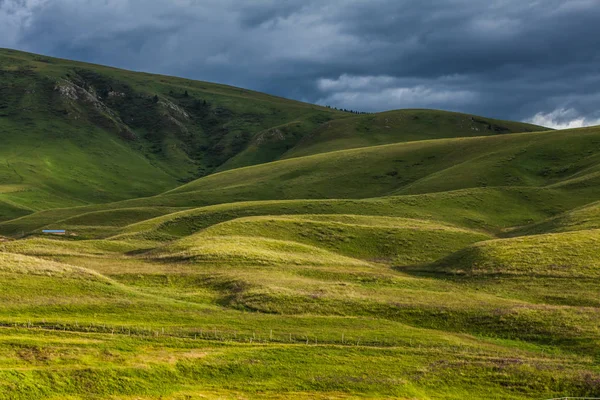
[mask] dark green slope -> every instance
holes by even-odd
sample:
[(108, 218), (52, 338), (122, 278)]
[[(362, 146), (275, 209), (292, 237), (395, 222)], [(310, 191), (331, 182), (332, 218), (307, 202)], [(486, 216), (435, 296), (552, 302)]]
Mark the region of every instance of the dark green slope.
[(478, 117), (432, 111), (410, 111), (359, 116), (326, 108), (232, 87), (171, 77), (139, 73), (8, 50), (0, 50), (0, 220), (6, 220), (38, 210), (106, 202), (155, 194), (216, 171), (268, 162), (287, 157), (368, 145), (445, 137), (496, 134), (543, 129), (525, 124), (489, 120)]

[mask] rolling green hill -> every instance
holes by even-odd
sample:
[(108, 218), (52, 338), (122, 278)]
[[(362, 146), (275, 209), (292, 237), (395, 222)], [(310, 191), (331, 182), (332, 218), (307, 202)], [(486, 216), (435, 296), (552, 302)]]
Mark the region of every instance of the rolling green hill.
[[(395, 121), (393, 129), (382, 127), (371, 135), (365, 134), (362, 127), (377, 116), (351, 114), (232, 87), (163, 76), (138, 73), (9, 50), (0, 48), (0, 127), (3, 143), (0, 153), (0, 220), (7, 220), (39, 210), (104, 202), (153, 195), (214, 171), (272, 161), (283, 157), (298, 146), (303, 154), (365, 145), (468, 135), (479, 129), (487, 134), (539, 130), (543, 128), (524, 124), (490, 120), (479, 117), (431, 111), (403, 112), (418, 118)], [(348, 138), (347, 146), (329, 142), (335, 137)], [(305, 148), (308, 142), (316, 146), (313, 150)]]
[[(206, 174), (243, 149), (254, 133), (295, 119), (306, 120), (309, 124), (344, 116), (327, 109), (224, 86), (131, 72), (0, 49), (0, 127), (5, 145), (2, 149), (2, 200), (14, 203), (26, 211), (101, 202), (156, 194), (181, 182)], [(15, 215), (14, 211), (3, 218)]]
[[(433, 110), (401, 110), (377, 114), (356, 115), (227, 86), (134, 72), (0, 49), (0, 231), (0, 400), (63, 399), (199, 400), (208, 398), (231, 399), (519, 399), (597, 396), (600, 392), (600, 127), (555, 131), (526, 124)], [(41, 230), (66, 229), (65, 236), (46, 236)]]
[(517, 122), (497, 120), (450, 112), (430, 110), (398, 110), (331, 121), (324, 124), (310, 134), (305, 136), (296, 146), (285, 154), (284, 158), (295, 157), (346, 149), (394, 143), (457, 137), (487, 136), (519, 132), (526, 132), (539, 131), (540, 127)]
[[(510, 133), (546, 130), (540, 127), (519, 122), (503, 121), (463, 114), (433, 110), (399, 110), (367, 115), (360, 115), (328, 121), (321, 124), (317, 127), (297, 134), (304, 126), (297, 122), (273, 128), (258, 134), (245, 150), (225, 163), (219, 170), (237, 168), (277, 159), (296, 157), (347, 149), (395, 143), (457, 137), (497, 135)], [(277, 147), (274, 151), (275, 156), (268, 156), (267, 147)], [(283, 154), (281, 143), (291, 142), (292, 147), (288, 146)]]
[(547, 233), (555, 233), (575, 231), (580, 231), (594, 229), (600, 229), (600, 204), (596, 202), (570, 211), (531, 225), (520, 227), (510, 231), (508, 235), (513, 236), (517, 236)]
[(505, 239), (483, 242), (466, 248), (446, 259), (440, 261), (440, 267), (448, 269), (457, 273), (472, 274), (488, 274), (492, 275), (503, 274), (520, 274), (534, 277), (539, 276), (557, 276), (597, 278), (600, 274), (600, 254), (598, 250), (600, 238), (600, 230), (586, 230), (584, 231), (570, 232)]
[(573, 130), (470, 138), (448, 139), (402, 143), (329, 153), (304, 157), (214, 174), (179, 187), (167, 193), (172, 194), (197, 192), (212, 196), (223, 196), (236, 200), (245, 200), (258, 197), (275, 198), (372, 197), (395, 193), (427, 193), (476, 187), (497, 186), (540, 187), (554, 185), (558, 187), (574, 187), (575, 180), (580, 188), (597, 179), (597, 171), (600, 166), (600, 129), (596, 127)]

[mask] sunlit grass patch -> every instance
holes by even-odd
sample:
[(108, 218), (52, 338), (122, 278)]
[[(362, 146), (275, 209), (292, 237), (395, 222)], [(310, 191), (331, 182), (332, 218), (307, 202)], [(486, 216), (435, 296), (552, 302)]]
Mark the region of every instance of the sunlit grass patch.
[(436, 270), (475, 275), (492, 275), (497, 274), (520, 275), (527, 275), (533, 278), (549, 276), (564, 277), (600, 277), (600, 230), (582, 231), (493, 240), (475, 244), (464, 249), (440, 261), (432, 267)]
[(160, 248), (148, 254), (148, 256), (169, 261), (188, 261), (223, 264), (262, 265), (301, 265), (305, 264), (312, 265), (365, 265), (365, 262), (336, 254), (316, 247), (288, 241), (272, 239), (240, 236), (208, 236), (197, 234)]

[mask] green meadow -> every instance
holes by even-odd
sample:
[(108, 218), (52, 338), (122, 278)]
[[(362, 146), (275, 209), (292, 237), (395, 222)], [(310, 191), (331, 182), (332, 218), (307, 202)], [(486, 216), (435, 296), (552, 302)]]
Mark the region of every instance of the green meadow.
[[(0, 49), (0, 316), (0, 400), (61, 399), (193, 400), (198, 399), (540, 399), (600, 396), (600, 127), (556, 131), (527, 124), (432, 110), (407, 110), (357, 115), (222, 85), (126, 71)], [(44, 235), (43, 229), (66, 229), (65, 236)]]

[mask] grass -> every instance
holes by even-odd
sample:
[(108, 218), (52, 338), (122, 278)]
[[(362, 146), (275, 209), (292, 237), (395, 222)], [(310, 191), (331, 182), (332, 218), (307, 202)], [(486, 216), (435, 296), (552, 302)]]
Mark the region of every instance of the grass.
[[(130, 72), (113, 68), (42, 56), (0, 48), (0, 128), (3, 133), (3, 146), (0, 150), (0, 220), (9, 220), (35, 211), (109, 202), (154, 195), (215, 171), (252, 165), (278, 160), (315, 131), (327, 131), (327, 123), (352, 118), (352, 114), (228, 86), (164, 76)], [(501, 124), (503, 129), (490, 134), (542, 129), (524, 124), (486, 120), (472, 116), (449, 114), (433, 127), (426, 116), (436, 119), (437, 111), (422, 111), (423, 118), (406, 125), (408, 131), (444, 128), (449, 136), (460, 136), (471, 131), (471, 125), (456, 126), (455, 120), (473, 118), (477, 124)], [(385, 143), (397, 141), (391, 136)]]
[[(507, 187), (492, 188), (474, 188), (445, 192), (414, 195), (392, 196), (370, 199), (342, 199), (238, 202), (202, 207), (198, 207), (197, 203), (203, 203), (196, 192), (192, 197), (186, 194), (166, 195), (108, 204), (42, 211), (0, 224), (0, 234), (8, 236), (21, 236), (32, 233), (39, 233), (44, 228), (69, 229), (86, 238), (107, 237), (121, 233), (145, 236), (159, 236), (170, 238), (195, 232), (212, 224), (243, 216), (292, 214), (296, 213), (353, 214), (392, 216), (421, 219), (431, 219), (495, 234), (516, 226), (522, 226), (541, 221), (594, 200), (594, 192), (580, 191), (573, 197), (573, 191), (543, 188)], [(133, 216), (147, 208), (150, 212), (164, 215), (139, 222), (123, 227), (121, 209), (136, 209), (129, 216)], [(104, 222), (100, 225), (91, 225), (84, 219), (100, 215)], [(133, 218), (127, 217), (127, 222), (133, 222)], [(155, 206), (162, 203), (164, 207)], [(183, 211), (171, 212), (177, 209)]]
[[(3, 289), (0, 324), (5, 326), (0, 337), (0, 387), (13, 398), (84, 397), (182, 398), (186, 396), (231, 397), (338, 397), (497, 398), (528, 398), (561, 394), (592, 395), (597, 390), (598, 316), (590, 304), (557, 305), (520, 299), (518, 295), (499, 291), (493, 280), (485, 281), (492, 289), (440, 275), (413, 275), (385, 264), (354, 260), (314, 246), (258, 237), (255, 229), (279, 237), (276, 229), (263, 228), (262, 220), (296, 221), (293, 217), (238, 218), (171, 243), (151, 242), (44, 239), (6, 241), (2, 250), (32, 255), (3, 257), (0, 278)], [(339, 223), (340, 218), (359, 227), (397, 227), (399, 219), (303, 215), (298, 221)], [(456, 227), (412, 220), (401, 220), (406, 229), (430, 229), (454, 232)], [(527, 281), (539, 293), (550, 294), (547, 277), (537, 282)], [(232, 238), (227, 232), (237, 226), (247, 237)], [(592, 282), (588, 296), (593, 299), (596, 284)], [(238, 226), (258, 222), (256, 229)], [(519, 288), (505, 281), (502, 287)]]
[[(119, 70), (5, 50), (0, 50), (0, 122), (7, 144), (0, 153), (0, 399), (79, 399), (182, 400), (213, 398), (327, 399), (390, 398), (413, 399), (516, 399), (598, 396), (600, 389), (599, 223), (600, 130), (596, 127), (565, 131), (546, 131), (530, 125), (430, 110), (405, 110), (359, 116), (226, 86)], [(43, 236), (42, 228), (67, 229), (67, 236)]]
[(600, 204), (593, 203), (588, 205), (557, 215), (537, 223), (517, 228), (506, 234), (515, 236), (522, 235), (527, 235), (545, 233), (556, 233), (589, 230), (600, 228)]
[[(585, 202), (587, 195), (574, 196), (560, 190), (539, 188), (503, 188), (477, 188), (427, 194), (385, 197), (359, 200), (353, 199), (270, 201), (241, 202), (194, 208), (154, 218), (125, 227), (122, 231), (125, 234), (147, 237), (161, 237), (170, 238), (191, 234), (214, 224), (242, 217), (262, 215), (321, 214), (343, 214), (377, 216), (391, 216), (415, 219), (430, 220), (493, 234), (499, 234), (511, 227), (529, 224), (536, 221), (542, 221), (549, 217)], [(30, 220), (39, 224), (39, 220), (34, 216), (22, 218), (20, 224)], [(50, 220), (53, 214), (48, 213), (40, 224)], [(0, 230), (13, 227), (8, 224), (1, 224)], [(6, 229), (7, 235), (12, 231)]]
[(403, 264), (415, 264), (435, 260), (467, 245), (491, 237), (482, 233), (427, 221), (403, 218), (347, 215), (301, 215), (294, 216), (269, 216), (241, 218), (216, 225), (204, 230), (198, 237), (211, 242), (223, 236), (240, 235), (298, 242), (313, 246), (319, 246), (343, 255), (368, 260), (386, 261)]
[(327, 252), (316, 247), (288, 241), (265, 238), (256, 238), (240, 236), (221, 236), (203, 237), (192, 236), (160, 249), (154, 256), (159, 259), (176, 260), (191, 260), (195, 262), (240, 265), (244, 266), (249, 265), (341, 265), (347, 266), (360, 265), (360, 262)]
[(572, 131), (562, 131), (412, 142), (341, 151), (287, 160), (213, 174), (177, 188), (165, 194), (164, 200), (168, 201), (169, 196), (185, 193), (189, 196), (233, 201), (296, 198), (357, 198), (374, 197), (395, 194), (413, 194), (438, 192), (486, 186), (543, 187), (574, 179), (594, 179), (599, 159), (595, 150), (600, 144), (600, 132), (597, 127)]
[[(276, 252), (271, 262), (247, 263), (231, 260), (227, 253), (206, 261), (159, 257), (199, 243), (204, 232), (150, 253), (131, 255), (129, 246), (115, 244), (101, 256), (81, 248), (103, 248), (98, 241), (74, 241), (29, 239), (5, 243), (5, 250), (35, 253), (44, 259), (11, 255), (2, 260), (3, 265), (14, 264), (14, 268), (0, 270), (3, 290), (0, 321), (5, 327), (0, 342), (0, 381), (14, 398), (58, 396), (139, 396), (176, 398), (182, 392), (190, 395), (272, 397), (283, 395), (317, 397), (365, 395), (369, 397), (412, 396), (431, 398), (485, 398), (491, 387), (496, 398), (528, 398), (533, 393), (593, 394), (596, 389), (594, 372), (597, 317), (589, 308), (542, 306), (481, 293), (465, 284), (431, 277), (412, 277), (380, 264), (332, 262), (321, 256), (316, 264), (278, 260)], [(395, 221), (371, 220), (369, 226), (395, 225)], [(256, 242), (238, 249), (256, 249)], [(254, 379), (254, 386), (246, 386), (247, 379)], [(480, 378), (482, 374), (489, 377), (484, 384)], [(54, 252), (38, 251), (46, 246)], [(110, 279), (99, 277), (94, 269)], [(81, 264), (85, 269), (69, 267)], [(368, 379), (363, 373), (368, 365)]]
[(562, 277), (579, 277), (596, 278), (600, 277), (600, 253), (598, 249), (600, 245), (600, 230), (587, 230), (582, 231), (540, 235), (482, 242), (466, 248), (446, 259), (440, 261), (440, 267), (458, 273), (464, 273), (476, 275), (483, 274), (508, 274), (527, 275), (533, 277), (541, 276)]
[[(4, 354), (24, 361), (28, 358), (45, 357), (49, 366), (62, 366), (59, 373), (63, 381), (71, 383), (60, 387), (65, 395), (80, 396), (109, 396), (118, 389), (121, 398), (155, 398), (159, 396), (170, 399), (215, 397), (236, 398), (353, 398), (349, 390), (365, 393), (368, 397), (387, 396), (410, 398), (419, 397), (460, 399), (464, 393), (448, 387), (449, 371), (456, 369), (463, 385), (471, 385), (474, 396), (486, 396), (491, 388), (496, 394), (490, 398), (519, 399), (505, 388), (506, 383), (520, 375), (536, 379), (521, 387), (522, 391), (538, 390), (542, 393), (550, 393), (554, 390), (577, 390), (585, 384), (585, 375), (578, 375), (580, 366), (560, 357), (535, 360), (537, 366), (548, 372), (536, 373), (521, 364), (533, 356), (524, 354), (515, 358), (506, 358), (492, 350), (483, 351), (455, 345), (452, 360), (443, 360), (431, 349), (423, 346), (408, 353), (399, 348), (395, 349), (304, 345), (257, 345), (253, 346), (225, 343), (215, 346), (202, 341), (167, 339), (146, 339), (142, 341), (130, 338), (54, 333), (36, 337), (24, 330), (10, 330), (7, 336), (9, 345)], [(26, 369), (19, 373), (19, 380), (1, 373), (11, 385), (16, 399), (25, 398), (29, 394), (41, 395), (53, 392), (53, 382), (44, 379), (44, 372)], [(564, 381), (556, 382), (550, 374), (567, 361), (573, 370)], [(378, 375), (365, 375), (353, 367), (357, 362), (374, 371), (378, 371)], [(112, 367), (124, 358), (131, 361), (120, 364), (120, 378), (110, 373)], [(87, 371), (77, 372), (68, 367), (83, 362), (89, 365)], [(160, 384), (168, 379), (176, 389), (175, 393), (165, 390)], [(40, 338), (53, 342), (52, 346), (36, 352), (42, 342)], [(476, 384), (482, 374), (488, 381), (485, 386)], [(495, 379), (494, 370), (503, 371), (504, 379)], [(410, 377), (410, 381), (396, 379), (398, 375)], [(90, 340), (98, 350), (90, 352)], [(143, 354), (143, 357), (131, 358), (131, 354)], [(80, 359), (84, 354), (88, 354), (86, 362)], [(318, 350), (321, 355), (315, 356), (314, 350)]]
[(296, 157), (347, 149), (395, 143), (457, 137), (482, 136), (521, 132), (539, 131), (541, 127), (522, 123), (496, 120), (457, 113), (427, 110), (400, 110), (368, 115), (364, 115), (327, 122), (311, 133), (303, 138), (301, 142), (285, 154), (285, 158)]

